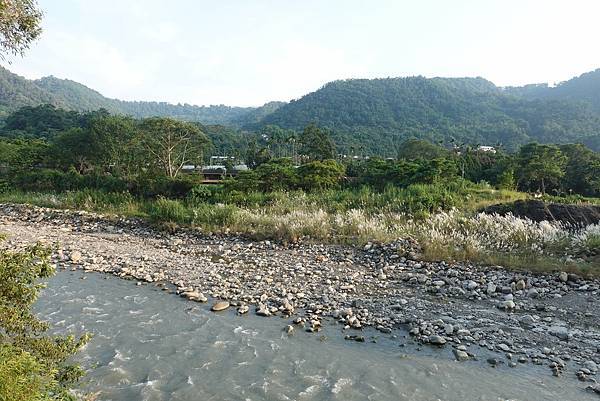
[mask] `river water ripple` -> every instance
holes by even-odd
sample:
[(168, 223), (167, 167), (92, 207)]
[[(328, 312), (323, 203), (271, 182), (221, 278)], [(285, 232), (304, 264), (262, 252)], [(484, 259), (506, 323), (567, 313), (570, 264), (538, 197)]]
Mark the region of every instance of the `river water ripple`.
[(136, 286), (133, 282), (102, 275), (77, 272), (59, 272), (48, 284), (36, 306), (38, 314), (51, 323), (55, 332), (80, 334), (84, 331), (93, 332), (94, 338), (75, 359), (90, 371), (81, 384), (84, 391), (99, 392), (98, 400), (124, 401), (295, 400), (423, 400), (598, 400), (595, 396), (584, 391), (583, 386), (571, 377), (553, 378), (546, 367), (490, 368), (484, 361), (454, 362), (448, 356), (448, 351), (436, 358), (436, 350), (415, 353), (399, 347), (400, 340), (381, 335), (377, 344), (344, 341), (339, 326), (329, 326), (316, 335), (299, 331), (289, 338), (282, 330), (289, 322), (280, 318), (238, 317), (231, 310), (216, 314), (209, 311), (209, 305), (192, 303), (162, 292), (151, 286)]

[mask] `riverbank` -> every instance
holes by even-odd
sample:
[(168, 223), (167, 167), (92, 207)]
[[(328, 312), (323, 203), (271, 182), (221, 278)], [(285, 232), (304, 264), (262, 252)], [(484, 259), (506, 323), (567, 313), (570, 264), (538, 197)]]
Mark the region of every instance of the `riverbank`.
[(489, 366), (547, 365), (549, 374), (570, 376), (585, 381), (584, 385), (594, 385), (600, 361), (600, 318), (596, 312), (600, 305), (600, 281), (565, 273), (541, 274), (509, 271), (500, 267), (482, 267), (466, 263), (424, 262), (415, 259), (413, 242), (400, 240), (386, 245), (368, 244), (363, 247), (293, 243), (285, 245), (268, 241), (253, 241), (234, 236), (217, 235), (182, 229), (172, 234), (157, 231), (142, 221), (116, 218), (112, 219), (86, 212), (71, 212), (20, 206), (3, 206), (0, 218), (0, 231), (10, 235), (4, 246), (19, 247), (38, 240), (59, 245), (55, 257), (59, 267), (102, 272), (164, 287), (165, 291), (202, 301), (209, 298), (226, 302), (240, 313), (256, 313), (263, 316), (283, 316), (282, 328), (318, 332), (325, 318), (337, 320), (343, 336), (350, 340), (368, 342), (374, 339), (363, 333), (363, 327), (372, 327), (386, 334), (396, 335), (399, 343), (414, 342), (422, 345), (452, 349), (454, 358), (464, 363), (492, 352), (494, 356), (485, 358)]

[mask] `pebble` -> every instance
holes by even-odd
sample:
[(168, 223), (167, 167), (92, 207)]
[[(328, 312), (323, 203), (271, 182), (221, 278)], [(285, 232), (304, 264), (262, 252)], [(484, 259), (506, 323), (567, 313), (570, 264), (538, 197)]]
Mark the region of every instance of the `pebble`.
[(226, 301), (218, 301), (212, 305), (211, 310), (215, 312), (222, 311), (227, 309), (230, 307), (230, 303)]

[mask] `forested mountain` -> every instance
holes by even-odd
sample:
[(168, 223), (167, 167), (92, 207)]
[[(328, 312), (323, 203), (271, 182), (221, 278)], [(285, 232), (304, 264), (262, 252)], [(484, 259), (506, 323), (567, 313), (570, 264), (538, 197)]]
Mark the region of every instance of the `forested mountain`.
[(585, 73), (580, 76), (561, 83), (553, 87), (548, 86), (548, 84), (533, 84), (520, 87), (511, 87), (505, 88), (506, 93), (516, 95), (528, 99), (552, 99), (559, 100), (580, 101), (589, 103), (596, 111), (600, 112), (600, 69), (591, 72)]
[[(78, 111), (91, 111), (103, 108), (112, 113), (129, 115), (139, 118), (154, 116), (167, 116), (189, 121), (197, 121), (206, 124), (224, 124), (235, 125), (237, 120), (243, 122), (254, 121), (256, 115), (260, 116), (262, 108), (244, 107), (232, 107), (223, 105), (197, 106), (186, 104), (172, 104), (164, 102), (128, 101), (107, 98), (96, 91), (74, 81), (52, 77), (45, 77), (38, 80), (29, 80), (12, 73), (4, 68), (0, 67), (0, 113), (5, 115), (24, 106), (36, 106), (42, 104), (51, 104), (58, 107)], [(275, 108), (267, 107), (267, 111)]]
[[(87, 111), (103, 108), (112, 113), (129, 115), (140, 118), (152, 116), (168, 116), (209, 125), (224, 125), (234, 128), (257, 131), (269, 125), (276, 125), (286, 129), (300, 130), (311, 123), (330, 129), (339, 151), (347, 153), (394, 156), (400, 143), (411, 137), (427, 139), (433, 142), (501, 145), (512, 151), (522, 144), (534, 141), (549, 143), (580, 142), (596, 150), (600, 150), (600, 70), (588, 73), (554, 87), (543, 85), (530, 85), (518, 88), (500, 88), (482, 78), (427, 78), (421, 77), (341, 80), (329, 83), (318, 90), (289, 103), (270, 102), (260, 107), (200, 106), (139, 101), (130, 102), (107, 98), (92, 89), (73, 81), (49, 77), (31, 81), (0, 68), (0, 112), (5, 116), (21, 107), (48, 104), (68, 110)], [(37, 125), (30, 125), (26, 128), (10, 129), (11, 132), (24, 131), (33, 135)], [(56, 124), (51, 121), (42, 124), (50, 135)], [(236, 130), (218, 130), (231, 138)]]
[(63, 104), (49, 92), (41, 88), (33, 81), (27, 80), (1, 67), (0, 68), (0, 114), (5, 115), (24, 106), (30, 106), (48, 103), (58, 106), (67, 107), (67, 105)]
[(454, 140), (458, 142), (492, 145), (501, 143), (507, 148), (513, 149), (522, 144), (533, 141), (562, 143), (571, 142), (582, 142), (596, 149), (600, 148), (600, 115), (588, 104), (563, 100), (529, 100), (510, 94), (481, 78), (462, 78), (458, 79), (411, 77), (366, 80), (358, 79), (331, 82), (320, 89), (282, 107), (264, 118), (260, 123), (277, 125), (284, 128), (299, 129), (311, 122), (331, 129), (337, 144), (343, 149), (363, 147), (367, 153), (394, 155), (398, 144), (408, 137), (424, 138), (434, 142)]

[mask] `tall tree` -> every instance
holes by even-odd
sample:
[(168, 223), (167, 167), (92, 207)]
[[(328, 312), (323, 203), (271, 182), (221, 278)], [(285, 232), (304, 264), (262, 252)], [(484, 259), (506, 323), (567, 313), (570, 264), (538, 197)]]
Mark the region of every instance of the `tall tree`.
[(309, 124), (303, 131), (299, 139), (301, 146), (300, 152), (312, 160), (322, 160), (335, 158), (335, 146), (328, 132), (325, 130), (318, 127), (314, 124)]
[(169, 118), (162, 118), (156, 117), (143, 120), (140, 126), (140, 136), (141, 142), (148, 153), (150, 157), (154, 158), (154, 162), (165, 175), (172, 178), (176, 177), (182, 169), (184, 165), (192, 163), (201, 163), (203, 158), (203, 153), (209, 144), (209, 140), (206, 136), (196, 125)]
[(530, 143), (520, 148), (517, 158), (519, 167), (519, 183), (522, 188), (530, 190), (534, 188), (545, 194), (548, 188), (558, 188), (561, 179), (565, 174), (565, 168), (567, 160), (566, 156), (561, 152), (560, 148), (554, 145), (542, 145), (534, 143)]
[(41, 26), (42, 13), (35, 0), (0, 0), (0, 59), (5, 59), (7, 55), (23, 55), (25, 50), (27, 50), (32, 42), (38, 38), (42, 31)]
[(600, 193), (600, 187), (597, 186), (600, 181), (600, 154), (594, 152), (590, 149), (580, 144), (567, 144), (559, 147), (568, 160), (566, 165), (564, 178), (562, 180), (563, 189), (570, 192), (593, 196)]

